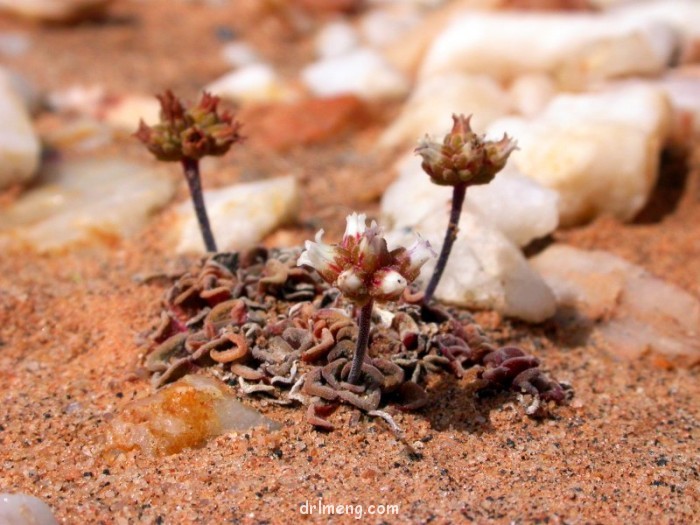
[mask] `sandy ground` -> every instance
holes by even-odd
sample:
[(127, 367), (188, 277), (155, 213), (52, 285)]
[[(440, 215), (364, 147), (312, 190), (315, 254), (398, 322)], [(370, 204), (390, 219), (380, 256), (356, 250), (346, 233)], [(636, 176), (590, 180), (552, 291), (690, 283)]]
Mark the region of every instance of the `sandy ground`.
[[(545, 421), (529, 420), (513, 394), (476, 400), (468, 377), (460, 381), (446, 376), (431, 381), (429, 405), (419, 412), (396, 417), (418, 453), (410, 453), (380, 421), (364, 419), (328, 434), (317, 432), (304, 422), (304, 410), (252, 404), (284, 426), (280, 432), (256, 431), (217, 437), (198, 449), (158, 458), (132, 453), (108, 459), (101, 453), (106, 425), (130, 400), (150, 394), (150, 384), (138, 374), (139, 351), (134, 338), (157, 318), (162, 286), (136, 284), (133, 276), (179, 265), (168, 239), (166, 210), (135, 239), (51, 257), (15, 250), (0, 256), (0, 492), (24, 492), (45, 499), (62, 523), (245, 523), (328, 522), (329, 516), (309, 507), (320, 504), (348, 505), (368, 523), (454, 523), (459, 521), (537, 523), (691, 523), (700, 520), (700, 384), (697, 370), (655, 368), (647, 359), (634, 362), (616, 360), (609, 350), (593, 345), (571, 346), (553, 324), (534, 327), (508, 321), (486, 311), (476, 317), (497, 341), (518, 343), (541, 359), (552, 375), (575, 386), (575, 399)], [(249, 1), (240, 3), (239, 10), (164, 0), (116, 3), (113, 17), (101, 24), (46, 28), (0, 19), (0, 30), (20, 29), (32, 35), (32, 49), (23, 58), (6, 60), (43, 89), (79, 83), (103, 82), (116, 92), (154, 92), (170, 86), (191, 96), (199, 86), (227, 69), (216, 53), (225, 27), (261, 46), (279, 64), (299, 61), (310, 52), (304, 40), (294, 47), (275, 21), (250, 25)], [(305, 206), (300, 224), (275, 235), (266, 242), (294, 244), (309, 236), (321, 223), (336, 236), (348, 209), (376, 212), (378, 195), (389, 180), (386, 159), (362, 155), (391, 108), (352, 138), (315, 148), (265, 156), (241, 148), (221, 162), (230, 168), (204, 182), (211, 186), (293, 170), (303, 182)], [(635, 223), (624, 225), (607, 219), (579, 229), (557, 233), (555, 238), (581, 247), (609, 250), (700, 297), (700, 179), (695, 175), (662, 178), (650, 208)], [(374, 181), (354, 192), (333, 191), (370, 172)], [(125, 155), (143, 159), (147, 156), (126, 138), (114, 147)], [(351, 411), (343, 407), (333, 416), (334, 422), (350, 421)], [(362, 163), (346, 163), (347, 158), (362, 158)], [(176, 21), (186, 14), (187, 26)]]

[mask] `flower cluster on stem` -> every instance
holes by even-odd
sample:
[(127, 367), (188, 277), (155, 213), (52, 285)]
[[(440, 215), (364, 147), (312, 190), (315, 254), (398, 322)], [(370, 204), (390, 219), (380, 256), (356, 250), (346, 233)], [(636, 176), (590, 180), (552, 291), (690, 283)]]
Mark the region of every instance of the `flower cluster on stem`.
[(450, 218), (439, 258), (423, 297), (423, 304), (427, 306), (430, 302), (439, 283), (458, 232), (458, 226), (466, 191), (469, 186), (489, 183), (505, 165), (509, 156), (517, 147), (517, 143), (506, 135), (499, 141), (488, 140), (472, 131), (470, 123), (471, 116), (453, 115), (453, 128), (440, 142), (425, 136), (414, 151), (422, 157), (422, 168), (435, 184), (453, 186), (453, 197)]
[(408, 285), (418, 277), (422, 265), (434, 254), (428, 242), (420, 238), (409, 248), (401, 247), (390, 251), (380, 229), (374, 221), (367, 228), (365, 215), (354, 213), (347, 217), (346, 230), (341, 242), (337, 244), (326, 244), (322, 242), (323, 230), (318, 232), (314, 241), (306, 241), (304, 250), (298, 260), (298, 265), (307, 265), (314, 268), (325, 281), (339, 289), (345, 297), (361, 307), (358, 340), (348, 381), (354, 384), (358, 380), (367, 347), (372, 306), (375, 300), (380, 302), (395, 301), (399, 299)]
[(233, 144), (242, 140), (240, 133), (241, 124), (227, 111), (218, 112), (219, 98), (208, 93), (204, 92), (198, 104), (188, 108), (169, 90), (157, 97), (161, 104), (160, 122), (150, 127), (141, 121), (135, 135), (158, 160), (165, 161), (179, 161), (183, 168), (206, 249), (210, 252), (216, 252), (217, 248), (211, 228), (202, 193), (199, 160), (205, 156), (219, 156), (225, 154)]

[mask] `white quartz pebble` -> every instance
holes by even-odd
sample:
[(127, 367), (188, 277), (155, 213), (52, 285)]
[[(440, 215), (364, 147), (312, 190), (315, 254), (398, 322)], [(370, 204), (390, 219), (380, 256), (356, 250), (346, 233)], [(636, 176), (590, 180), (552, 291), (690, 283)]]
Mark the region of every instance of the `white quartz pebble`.
[[(483, 309), (493, 309), (507, 316), (515, 317), (530, 322), (540, 322), (552, 316), (555, 311), (554, 295), (538, 274), (532, 270), (519, 249), (500, 232), (480, 216), (468, 213), (462, 215), (459, 226), (459, 232), (435, 296), (439, 300), (465, 307)], [(437, 251), (441, 247), (449, 215), (446, 209), (444, 214), (433, 214), (416, 229)], [(391, 231), (387, 236), (392, 246), (400, 245), (409, 246), (414, 234), (406, 229)], [(433, 258), (422, 267), (420, 281), (426, 284), (437, 262)]]
[(321, 28), (315, 39), (315, 47), (317, 56), (321, 58), (327, 58), (340, 56), (349, 52), (358, 46), (359, 42), (359, 36), (356, 30), (350, 23), (343, 21), (333, 21)]
[(564, 245), (553, 245), (531, 260), (532, 267), (541, 274), (556, 296), (558, 307), (566, 311), (565, 322), (571, 323), (573, 309), (579, 317), (572, 322), (593, 327), (595, 333), (607, 341), (609, 350), (616, 355), (633, 359), (649, 352), (669, 363), (691, 366), (700, 362), (700, 301), (680, 288), (653, 276), (641, 268), (605, 251), (588, 251)]
[(289, 99), (292, 95), (291, 91), (283, 82), (275, 70), (269, 65), (261, 63), (252, 63), (235, 70), (210, 83), (205, 90), (215, 95), (237, 102), (272, 102)]
[(669, 134), (671, 113), (667, 98), (660, 89), (642, 85), (595, 93), (558, 95), (541, 114), (530, 120), (519, 118), (505, 118), (493, 123), (488, 134), (495, 138), (506, 132), (517, 140), (519, 149), (513, 153), (507, 169), (515, 170), (558, 192), (560, 197), (559, 203), (560, 223), (567, 226), (583, 223), (601, 214), (610, 214), (622, 220), (630, 220), (645, 204), (657, 180), (660, 151)]
[(23, 195), (0, 215), (0, 238), (25, 243), (42, 252), (64, 248), (72, 244), (114, 240), (135, 233), (144, 225), (150, 215), (168, 202), (175, 191), (174, 180), (161, 170), (113, 159), (60, 162), (44, 169), (36, 186)]
[[(237, 184), (227, 187), (205, 191), (204, 196), (214, 236), (220, 250), (241, 250), (253, 247), (277, 227), (294, 219), (299, 205), (299, 188), (294, 176), (285, 176), (256, 182)], [(177, 252), (204, 252), (202, 237), (190, 200), (178, 205), (177, 212), (180, 222), (179, 240), (177, 246)]]
[(14, 78), (10, 73), (4, 70), (0, 70), (0, 190), (14, 184), (27, 182), (35, 175), (39, 165), (40, 157), (40, 144), (32, 123), (26, 99), (22, 95)]
[(54, 517), (50, 508), (45, 502), (36, 497), (24, 494), (16, 494), (0, 493), (0, 524), (5, 525), (57, 525), (58, 523)]
[[(420, 72), (421, 77), (456, 71), (487, 74), (496, 78), (507, 79), (528, 73), (552, 73), (564, 62), (572, 56), (597, 42), (610, 41), (629, 35), (639, 35), (639, 45), (643, 51), (634, 50), (639, 60), (630, 63), (625, 53), (619, 53), (620, 65), (604, 62), (605, 68), (613, 70), (616, 75), (636, 73), (640, 67), (647, 69), (653, 66), (658, 73), (663, 69), (673, 55), (674, 48), (666, 32), (659, 29), (660, 23), (644, 19), (628, 20), (624, 17), (603, 14), (463, 11), (436, 37), (425, 56)], [(595, 64), (590, 64), (590, 68), (595, 69)]]
[(102, 14), (113, 0), (0, 0), (0, 11), (4, 11), (14, 15), (40, 21), (57, 22), (70, 22), (93, 16)]
[(230, 42), (223, 46), (221, 53), (222, 57), (232, 66), (237, 68), (253, 64), (260, 61), (258, 55), (254, 48), (245, 42), (240, 41), (238, 42)]
[(369, 48), (357, 48), (350, 52), (339, 56), (322, 59), (307, 66), (301, 71), (301, 79), (315, 96), (332, 96), (344, 94), (353, 94), (366, 99), (375, 99), (400, 97), (408, 91), (409, 87), (407, 79), (395, 69), (377, 52)]
[(454, 73), (432, 77), (424, 80), (416, 87), (397, 118), (389, 126), (380, 138), (379, 144), (383, 147), (392, 147), (404, 144), (414, 144), (426, 134), (445, 134), (452, 126), (452, 113), (473, 115), (471, 122), (474, 130), (483, 132), (491, 122), (509, 113), (510, 109), (510, 99), (505, 91), (491, 78), (481, 75), (469, 75)]

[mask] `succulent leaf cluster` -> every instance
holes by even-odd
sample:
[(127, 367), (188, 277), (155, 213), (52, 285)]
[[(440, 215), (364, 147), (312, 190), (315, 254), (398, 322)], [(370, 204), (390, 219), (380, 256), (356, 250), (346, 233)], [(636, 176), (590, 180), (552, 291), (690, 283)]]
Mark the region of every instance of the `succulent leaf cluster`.
[(198, 104), (188, 108), (169, 90), (157, 97), (161, 103), (160, 122), (150, 127), (141, 121), (135, 136), (145, 144), (150, 152), (162, 161), (180, 161), (186, 158), (198, 160), (205, 156), (219, 156), (225, 154), (233, 144), (242, 140), (240, 133), (241, 124), (227, 111), (218, 112), (219, 98), (204, 91)]
[(464, 183), (468, 185), (486, 184), (490, 182), (500, 170), (504, 167), (509, 156), (517, 147), (517, 143), (506, 135), (499, 141), (486, 140), (484, 136), (472, 132), (470, 121), (471, 117), (453, 114), (453, 128), (444, 138), (442, 142), (432, 139), (427, 135), (420, 140), (415, 152), (423, 158), (422, 167), (435, 184), (453, 186)]
[(420, 238), (409, 248), (402, 247), (389, 251), (381, 230), (374, 221), (367, 227), (365, 214), (353, 213), (346, 218), (346, 231), (340, 244), (326, 244), (322, 242), (323, 230), (318, 231), (314, 241), (306, 241), (304, 250), (298, 260), (298, 265), (307, 265), (313, 267), (325, 281), (339, 289), (346, 298), (361, 306), (366, 304), (371, 300), (382, 302), (398, 300), (407, 286), (418, 277), (421, 267), (430, 257), (435, 255), (428, 242)]

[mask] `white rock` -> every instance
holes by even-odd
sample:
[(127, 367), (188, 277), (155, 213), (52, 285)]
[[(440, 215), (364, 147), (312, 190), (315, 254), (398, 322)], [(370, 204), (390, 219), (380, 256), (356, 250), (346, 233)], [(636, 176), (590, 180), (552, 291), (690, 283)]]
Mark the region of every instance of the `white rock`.
[(584, 45), (575, 52), (564, 58), (557, 68), (556, 75), (561, 85), (573, 89), (602, 80), (634, 76), (653, 76), (665, 70), (678, 46), (679, 34), (670, 25), (650, 23), (648, 30), (644, 32), (636, 31), (597, 40)]
[(510, 98), (497, 82), (485, 76), (454, 73), (436, 76), (424, 80), (415, 88), (400, 114), (381, 136), (379, 142), (380, 146), (389, 148), (404, 144), (414, 144), (427, 133), (431, 135), (444, 134), (452, 128), (452, 113), (473, 114), (472, 125), (477, 132), (482, 132), (493, 121), (509, 113), (510, 109)]
[(20, 98), (31, 115), (39, 113), (43, 108), (43, 104), (42, 97), (36, 88), (27, 78), (13, 70), (0, 68), (0, 83), (10, 86)]
[(18, 92), (16, 84), (9, 73), (2, 71), (0, 75), (0, 190), (13, 184), (26, 182), (34, 176), (38, 168), (40, 160), (40, 143), (35, 133), (25, 101)]
[[(632, 34), (639, 34), (643, 45), (651, 51), (645, 57), (651, 57), (656, 67), (661, 68), (668, 63), (674, 49), (669, 44), (666, 33), (661, 34), (657, 23), (644, 20), (628, 20), (624, 17), (600, 14), (564, 14), (521, 12), (494, 12), (466, 11), (454, 19), (433, 42), (424, 59), (420, 73), (422, 77), (457, 71), (488, 74), (497, 78), (506, 79), (533, 72), (551, 73), (569, 57), (596, 42), (618, 38)], [(635, 62), (627, 65), (630, 74), (636, 71), (640, 64)], [(615, 71), (620, 74), (628, 72), (622, 66)]]
[[(484, 309), (493, 309), (505, 315), (519, 318), (529, 322), (541, 322), (556, 313), (554, 296), (542, 279), (530, 267), (518, 248), (478, 215), (463, 214), (459, 226), (459, 234), (453, 246), (452, 252), (435, 295), (438, 300), (466, 307)], [(446, 210), (444, 214), (434, 214), (420, 225), (416, 230), (427, 239), (436, 250), (440, 249), (448, 219)], [(413, 234), (404, 229), (391, 232), (387, 236), (392, 245), (410, 245)], [(422, 267), (420, 280), (424, 283), (428, 281), (435, 265), (435, 258)]]
[(48, 93), (47, 98), (48, 105), (53, 111), (70, 113), (87, 114), (93, 115), (97, 114), (107, 98), (107, 95), (103, 86), (95, 84), (91, 85), (83, 85), (77, 84), (69, 87), (55, 90)]
[(31, 41), (27, 35), (22, 33), (0, 33), (0, 54), (10, 57), (17, 57), (26, 53), (29, 49), (31, 45)]
[(398, 41), (421, 22), (421, 13), (417, 6), (405, 3), (369, 10), (360, 18), (360, 28), (364, 41), (373, 48), (381, 48), (394, 43)]
[(108, 125), (95, 119), (87, 117), (82, 117), (67, 123), (63, 124), (59, 127), (43, 135), (42, 140), (54, 149), (62, 150), (73, 149), (79, 151), (89, 151), (109, 144), (114, 139), (114, 132)]
[(659, 22), (671, 25), (675, 29), (679, 31), (683, 38), (687, 41), (700, 37), (700, 3), (696, 0), (649, 0), (641, 2), (629, 2), (611, 9), (610, 12), (619, 19), (632, 24), (641, 24)]
[(114, 159), (106, 160), (72, 161), (46, 167), (40, 178), (39, 185), (24, 194), (0, 216), (0, 237), (28, 244), (42, 252), (63, 248), (74, 243), (84, 243), (123, 237), (134, 233), (142, 227), (150, 215), (168, 202), (174, 193), (175, 185), (171, 177), (159, 170)]
[(292, 96), (291, 90), (285, 85), (271, 66), (261, 63), (253, 63), (229, 73), (209, 84), (205, 89), (215, 95), (237, 102), (271, 102), (287, 100)]
[(642, 268), (604, 251), (587, 251), (563, 245), (553, 245), (531, 260), (532, 267), (539, 272), (556, 295), (558, 307), (564, 310), (574, 309), (584, 318), (578, 321), (588, 324), (609, 343), (609, 348), (614, 354), (630, 358), (638, 357), (648, 351), (668, 362), (690, 366), (700, 362), (700, 301), (683, 290), (651, 275)]
[(113, 128), (131, 133), (135, 132), (141, 119), (147, 124), (153, 125), (159, 122), (161, 106), (157, 98), (153, 96), (135, 95), (126, 95), (116, 99), (115, 101), (104, 105), (98, 112), (98, 116)]
[(660, 150), (668, 136), (670, 125), (670, 109), (667, 98), (660, 89), (647, 86), (638, 86), (604, 92), (578, 95), (560, 95), (554, 98), (543, 113), (530, 121), (520, 118), (506, 118), (491, 124), (488, 135), (499, 138), (505, 131), (518, 141), (519, 149), (512, 154), (507, 170), (514, 169), (559, 193), (560, 223), (567, 226), (582, 223), (601, 214), (611, 214), (622, 220), (629, 220), (644, 206), (657, 179)]
[(359, 36), (357, 32), (350, 23), (343, 21), (334, 21), (325, 25), (316, 36), (315, 42), (316, 55), (321, 58), (327, 58), (340, 56), (349, 52), (358, 46), (359, 42)]
[(511, 100), (511, 104), (517, 113), (527, 117), (534, 116), (542, 111), (556, 94), (556, 87), (552, 78), (548, 75), (535, 73), (518, 76), (511, 84), (508, 90), (508, 94)]
[(301, 75), (302, 80), (315, 96), (332, 96), (344, 94), (354, 94), (366, 99), (371, 99), (399, 97), (405, 94), (409, 88), (406, 78), (396, 70), (377, 52), (368, 48), (359, 48), (341, 56), (323, 59), (309, 65), (302, 70)]
[(45, 502), (38, 498), (24, 494), (16, 494), (0, 493), (0, 522), (4, 525), (57, 525), (58, 523), (54, 517), (50, 508)]
[[(499, 173), (490, 184), (468, 188), (463, 213), (479, 215), (485, 223), (499, 231), (514, 244), (522, 246), (537, 238), (543, 237), (555, 230), (558, 222), (557, 193), (538, 184), (531, 179), (509, 172)], [(407, 155), (396, 165), (400, 176), (384, 193), (381, 204), (382, 222), (395, 229), (415, 228), (441, 239), (447, 220), (453, 188), (433, 184), (421, 168), (421, 158), (415, 155)], [(433, 225), (435, 231), (429, 230), (427, 225)], [(439, 218), (441, 222), (434, 222), (433, 217)]]
[(222, 56), (226, 62), (233, 67), (238, 68), (250, 65), (260, 61), (258, 54), (250, 44), (240, 41), (235, 42), (231, 42), (224, 45), (221, 52)]
[(56, 22), (65, 22), (78, 20), (102, 14), (113, 0), (0, 0), (0, 11), (6, 11), (14, 15), (41, 21)]
[[(203, 192), (214, 236), (220, 249), (242, 250), (255, 246), (266, 235), (282, 224), (293, 220), (299, 208), (299, 189), (296, 180), (292, 175), (263, 181), (241, 184)], [(180, 233), (177, 252), (204, 252), (204, 247), (201, 235), (191, 202), (187, 201), (178, 206), (177, 212), (180, 222)]]

